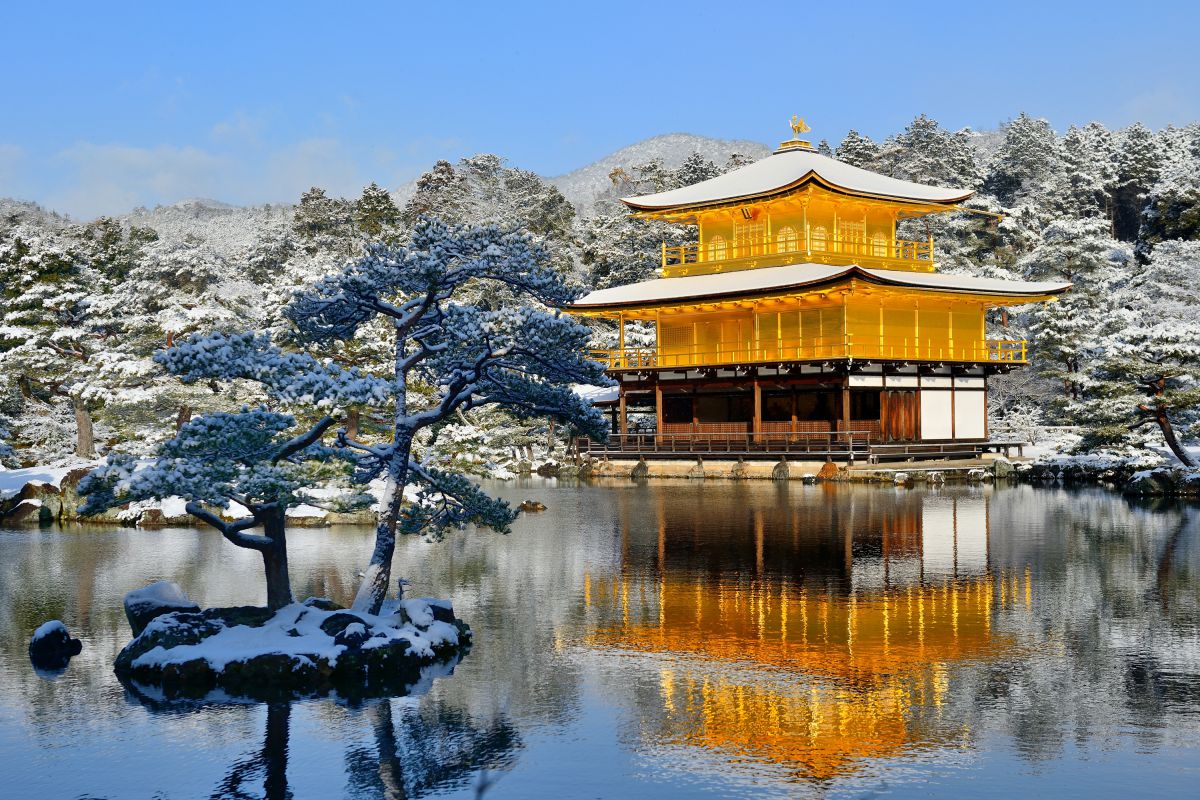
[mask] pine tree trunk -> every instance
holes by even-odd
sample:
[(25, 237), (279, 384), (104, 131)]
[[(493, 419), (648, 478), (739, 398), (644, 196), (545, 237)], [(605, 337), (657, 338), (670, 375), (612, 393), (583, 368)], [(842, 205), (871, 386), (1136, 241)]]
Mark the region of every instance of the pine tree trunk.
[(192, 408), (188, 405), (181, 405), (178, 412), (176, 420), (176, 431), (178, 432), (185, 424), (191, 420), (192, 416)]
[(1189, 468), (1195, 468), (1197, 465), (1177, 439), (1171, 423), (1165, 411), (1160, 409), (1155, 412), (1155, 420), (1161, 429), (1167, 445), (1180, 461)]
[(345, 428), (349, 438), (357, 440), (360, 432), (360, 420), (361, 412), (359, 408), (353, 407), (348, 410)]
[(84, 401), (79, 395), (71, 395), (71, 401), (77, 426), (77, 438), (76, 455), (82, 458), (95, 458), (93, 421)]
[(286, 545), (286, 524), (285, 509), (279, 508), (264, 519), (264, 535), (271, 540), (272, 545), (262, 551), (267, 588), (267, 604), (269, 609), (276, 610), (292, 603), (293, 599), (291, 590)]
[(402, 436), (398, 438), (392, 457), (390, 473), (386, 489), (388, 504), (386, 512), (377, 524), (375, 543), (371, 558), (352, 606), (354, 611), (378, 614), (386, 596), (390, 580), (390, 572), (396, 544), (396, 533), (404, 499), (403, 493), (407, 482), (408, 464), (411, 448), (411, 437)]

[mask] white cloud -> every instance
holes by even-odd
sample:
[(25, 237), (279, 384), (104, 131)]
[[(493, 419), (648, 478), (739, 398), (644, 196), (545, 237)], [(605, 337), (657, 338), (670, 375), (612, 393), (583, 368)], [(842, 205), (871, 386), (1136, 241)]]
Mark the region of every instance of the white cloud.
[(174, 203), (193, 198), (207, 198), (240, 205), (295, 202), (311, 186), (321, 186), (332, 194), (354, 197), (372, 180), (393, 190), (428, 168), (437, 157), (443, 157), (449, 143), (427, 138), (392, 145), (351, 148), (337, 138), (310, 138), (276, 147), (266, 147), (258, 137), (262, 127), (257, 117), (237, 113), (210, 129), (211, 145), (205, 147), (161, 145), (148, 147), (82, 141), (57, 153), (37, 158), (15, 146), (0, 144), (0, 196), (23, 196), (81, 220), (126, 213), (136, 207)]
[(175, 147), (163, 145), (147, 148), (118, 145), (101, 145), (83, 142), (62, 151), (57, 158), (73, 167), (75, 173), (71, 186), (47, 199), (49, 206), (81, 218), (90, 218), (98, 215), (123, 213), (136, 206), (169, 203), (193, 197), (219, 197), (230, 189), (227, 177), (235, 167), (225, 158), (195, 147)]
[(261, 135), (265, 127), (264, 118), (260, 115), (252, 115), (239, 111), (227, 119), (220, 121), (214, 125), (210, 132), (211, 138), (216, 142), (240, 144), (255, 146), (259, 144)]

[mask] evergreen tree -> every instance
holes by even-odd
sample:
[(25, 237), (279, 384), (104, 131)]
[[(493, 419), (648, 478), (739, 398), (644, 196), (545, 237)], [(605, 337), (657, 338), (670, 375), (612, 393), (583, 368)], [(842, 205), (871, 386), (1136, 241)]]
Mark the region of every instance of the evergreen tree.
[(1039, 204), (1047, 198), (1063, 172), (1063, 159), (1056, 135), (1046, 120), (1032, 118), (1023, 113), (1003, 127), (1003, 141), (991, 159), (988, 175), (984, 183), (984, 189), (995, 196), (1003, 205), (1012, 206), (1021, 203)]
[(1116, 184), (1114, 200), (1114, 236), (1123, 241), (1134, 241), (1139, 231), (1143, 211), (1146, 205), (1148, 195), (1158, 179), (1162, 165), (1162, 155), (1157, 141), (1152, 132), (1140, 123), (1135, 123), (1125, 130), (1122, 134), (1116, 161)]
[(1169, 239), (1200, 239), (1200, 124), (1181, 128), (1167, 128), (1160, 137), (1163, 143), (1163, 166), (1159, 178), (1149, 193), (1142, 217), (1139, 239), (1145, 249)]
[[(567, 383), (604, 383), (603, 367), (584, 356), (589, 330), (565, 317), (529, 306), (491, 310), (459, 301), (459, 292), (468, 285), (496, 283), (539, 305), (562, 306), (576, 296), (546, 262), (544, 251), (525, 235), (503, 232), (495, 227), (454, 228), (427, 220), (417, 226), (407, 247), (378, 247), (295, 298), (287, 311), (301, 338), (314, 342), (351, 339), (365, 323), (381, 317), (392, 329), (393, 358), (388, 373), (375, 375), (303, 354), (285, 353), (262, 335), (196, 337), (165, 352), (159, 359), (173, 372), (188, 380), (253, 379), (282, 401), (303, 401), (323, 407), (365, 402), (391, 414), (391, 426), (384, 441), (352, 438), (340, 431), (336, 447), (356, 456), (355, 480), (364, 485), (378, 478), (386, 478), (385, 509), (376, 530), (376, 546), (354, 605), (359, 610), (377, 614), (388, 589), (397, 533), (432, 533), (473, 523), (505, 530), (515, 516), (505, 503), (493, 500), (459, 474), (444, 473), (414, 459), (413, 445), (423, 431), (471, 408), (496, 404), (521, 417), (555, 416), (591, 435), (604, 436), (604, 417), (577, 397)], [(422, 407), (408, 407), (408, 386), (418, 379), (435, 388)]]
[(1022, 277), (1031, 280), (1065, 280), (1073, 283), (1073, 290), (1056, 302), (1037, 305), (1030, 312), (1030, 331), (1035, 352), (1034, 367), (1039, 374), (1055, 381), (1062, 387), (1059, 411), (1068, 403), (1082, 400), (1089, 357), (1103, 339), (1106, 299), (1112, 286), (1119, 281), (1133, 258), (1129, 249), (1109, 237), (1107, 224), (1101, 219), (1058, 219), (1043, 229), (1040, 244), (1018, 264)]
[[(263, 559), (268, 608), (274, 611), (293, 602), (286, 543), (287, 510), (304, 504), (329, 508), (328, 483), (338, 472), (336, 459), (345, 453), (321, 445), (319, 441), (335, 420), (326, 415), (311, 426), (298, 426), (292, 416), (264, 410), (243, 410), (236, 414), (216, 413), (196, 418), (182, 426), (177, 436), (162, 446), (154, 463), (141, 467), (133, 456), (115, 455), (80, 482), (79, 493), (87, 498), (82, 511), (86, 516), (139, 500), (183, 497), (188, 514), (218, 530), (231, 544), (259, 552)], [(343, 492), (337, 503), (338, 510), (368, 505), (374, 499), (361, 493)], [(235, 502), (246, 514), (230, 522), (210, 509), (229, 510)], [(164, 356), (163, 361), (177, 368), (183, 365)], [(246, 533), (253, 528), (262, 528), (262, 534)], [(309, 491), (322, 483), (320, 494)], [(327, 398), (338, 393), (327, 389)], [(211, 355), (220, 360), (222, 352)]]
[(715, 163), (706, 159), (699, 153), (693, 153), (684, 160), (678, 169), (674, 170), (674, 182), (679, 186), (689, 186), (719, 176), (723, 172)]
[(303, 194), (295, 212), (293, 223), (293, 232), (303, 241), (310, 250), (340, 251), (344, 252), (348, 250), (348, 239), (352, 229), (352, 210), (349, 203), (343, 199), (327, 197), (325, 189), (314, 187)]
[(368, 237), (375, 240), (393, 237), (400, 220), (400, 212), (387, 191), (373, 182), (364, 188), (362, 195), (354, 202), (353, 215), (354, 223), (358, 231)]
[(1200, 261), (1200, 242), (1167, 242), (1156, 248), (1148, 264), (1113, 291), (1107, 299), (1116, 330), (1105, 338), (1093, 368), (1088, 372), (1087, 401), (1079, 406), (1077, 415), (1089, 423), (1089, 432), (1083, 441), (1086, 447), (1130, 443), (1132, 438), (1150, 426), (1156, 427), (1169, 448), (1184, 465), (1196, 466), (1181, 442), (1178, 432), (1181, 422), (1185, 428), (1200, 419), (1200, 325), (1194, 311), (1200, 303), (1200, 287), (1195, 280), (1195, 267)]
[(878, 168), (886, 174), (899, 178), (927, 184), (968, 188), (976, 188), (980, 182), (980, 171), (968, 131), (950, 133), (941, 128), (936, 121), (920, 114), (902, 133), (887, 140), (881, 149)]
[(93, 326), (92, 295), (103, 290), (100, 277), (71, 248), (72, 243), (59, 235), (19, 228), (0, 243), (0, 374), (20, 388), (26, 400), (48, 403), (57, 398), (69, 400), (76, 424), (75, 456), (88, 459), (96, 455), (92, 414), (97, 386), (94, 382), (96, 364), (92, 359), (97, 332)]
[(868, 170), (876, 170), (880, 158), (881, 148), (871, 139), (851, 129), (835, 151), (835, 157), (841, 161)]
[(1108, 221), (1111, 229), (1113, 194), (1116, 184), (1115, 144), (1113, 135), (1101, 124), (1093, 122), (1082, 128), (1071, 126), (1062, 140), (1063, 169), (1059, 177), (1059, 185), (1052, 191), (1052, 200), (1057, 200), (1058, 213), (1075, 217), (1098, 217)]
[(431, 170), (421, 175), (417, 182), (414, 194), (406, 204), (401, 216), (402, 222), (407, 226), (414, 226), (423, 216), (449, 220), (456, 220), (460, 218), (462, 207), (466, 200), (467, 189), (464, 177), (459, 175), (448, 161), (439, 160)]

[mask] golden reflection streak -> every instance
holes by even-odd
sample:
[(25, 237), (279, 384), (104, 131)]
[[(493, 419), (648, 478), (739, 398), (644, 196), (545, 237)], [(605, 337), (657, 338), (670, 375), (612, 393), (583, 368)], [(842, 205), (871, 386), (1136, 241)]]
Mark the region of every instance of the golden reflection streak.
[[(747, 587), (720, 586), (707, 592), (701, 579), (681, 581), (654, 575), (659, 608), (646, 617), (653, 622), (630, 621), (623, 608), (619, 627), (595, 631), (587, 641), (593, 646), (697, 656), (697, 665), (662, 671), (659, 682), (663, 718), (651, 724), (653, 736), (663, 742), (692, 745), (781, 764), (799, 776), (818, 780), (846, 772), (868, 758), (895, 755), (911, 747), (956, 744), (964, 734), (956, 731), (950, 738), (927, 730), (915, 710), (925, 707), (941, 708), (949, 689), (949, 663), (992, 656), (1012, 644), (992, 636), (991, 617), (995, 603), (990, 576), (938, 585), (906, 587), (901, 604), (895, 591), (863, 596), (812, 595), (780, 581), (756, 580)], [(779, 675), (814, 676), (779, 682)], [(809, 614), (811, 604), (817, 604), (817, 615)]]

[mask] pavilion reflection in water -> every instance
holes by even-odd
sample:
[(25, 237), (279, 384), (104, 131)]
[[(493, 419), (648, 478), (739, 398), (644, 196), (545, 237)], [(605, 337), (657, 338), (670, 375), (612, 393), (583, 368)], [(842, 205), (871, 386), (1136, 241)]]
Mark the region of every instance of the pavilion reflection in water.
[(971, 733), (940, 714), (953, 664), (991, 659), (1013, 649), (1011, 638), (993, 630), (994, 615), (1002, 606), (1030, 607), (1030, 575), (994, 575), (989, 567), (987, 495), (837, 491), (757, 498), (742, 513), (673, 504), (659, 494), (649, 509), (632, 496), (622, 514), (620, 574), (587, 579), (584, 602), (596, 623), (589, 646), (643, 657), (658, 674), (656, 696), (636, 698), (640, 733), (650, 745), (684, 745), (725, 762), (775, 763), (796, 779), (824, 781), (854, 771), (873, 758), (894, 757), (925, 748), (963, 746)]

